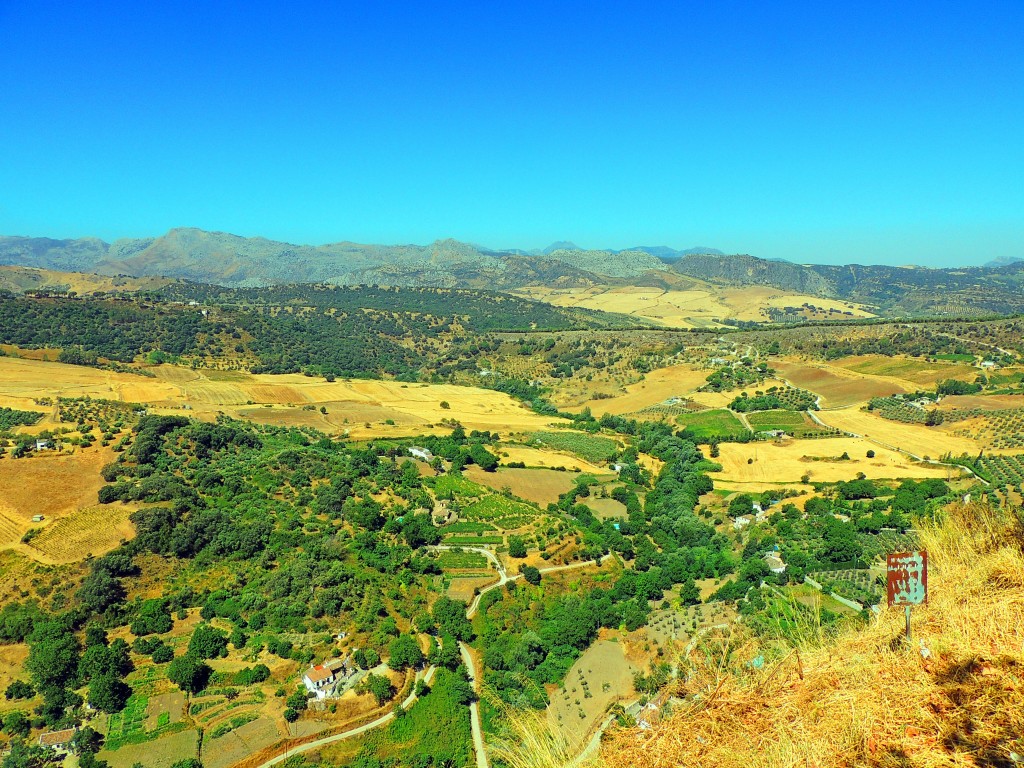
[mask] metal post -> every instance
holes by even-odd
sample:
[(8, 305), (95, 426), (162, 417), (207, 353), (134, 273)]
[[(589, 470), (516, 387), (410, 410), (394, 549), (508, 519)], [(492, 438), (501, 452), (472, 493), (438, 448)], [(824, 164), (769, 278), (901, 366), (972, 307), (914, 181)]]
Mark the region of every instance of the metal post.
[(911, 641), (911, 607), (908, 603), (905, 607), (906, 625), (906, 638), (908, 645)]

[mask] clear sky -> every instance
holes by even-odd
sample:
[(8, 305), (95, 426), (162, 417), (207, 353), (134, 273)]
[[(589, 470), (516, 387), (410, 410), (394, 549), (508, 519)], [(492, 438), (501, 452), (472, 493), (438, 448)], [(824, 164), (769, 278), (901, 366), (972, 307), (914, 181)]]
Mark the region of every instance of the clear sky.
[(704, 245), (771, 258), (824, 262), (965, 264), (1024, 254), (1024, 2), (730, 2), (407, 2), (56, 2), (0, 0), (0, 233), (44, 236), (146, 236), (184, 225), (299, 242), (426, 242), (448, 236), (496, 247), (538, 247), (563, 238), (587, 247)]

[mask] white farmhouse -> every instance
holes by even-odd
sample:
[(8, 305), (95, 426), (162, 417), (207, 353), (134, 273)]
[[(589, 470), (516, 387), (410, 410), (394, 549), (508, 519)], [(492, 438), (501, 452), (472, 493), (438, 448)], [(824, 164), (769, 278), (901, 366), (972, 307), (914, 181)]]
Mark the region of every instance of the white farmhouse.
[(320, 665), (315, 665), (304, 673), (302, 680), (307, 690), (315, 695), (318, 700), (323, 700), (333, 693), (338, 682), (344, 676), (345, 664), (341, 659), (335, 659)]

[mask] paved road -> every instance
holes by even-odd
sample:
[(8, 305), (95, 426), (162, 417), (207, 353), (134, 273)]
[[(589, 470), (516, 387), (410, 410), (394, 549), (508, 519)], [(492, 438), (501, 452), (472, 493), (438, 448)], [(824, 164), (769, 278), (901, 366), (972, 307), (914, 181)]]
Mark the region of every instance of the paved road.
[[(487, 752), (482, 730), (482, 723), (479, 710), (479, 705), (477, 701), (472, 701), (470, 705), (471, 726), (472, 736), (476, 758), (477, 768), (490, 768)], [(460, 643), (460, 652), (475, 691), (479, 692), (480, 680), (469, 649), (464, 643)]]

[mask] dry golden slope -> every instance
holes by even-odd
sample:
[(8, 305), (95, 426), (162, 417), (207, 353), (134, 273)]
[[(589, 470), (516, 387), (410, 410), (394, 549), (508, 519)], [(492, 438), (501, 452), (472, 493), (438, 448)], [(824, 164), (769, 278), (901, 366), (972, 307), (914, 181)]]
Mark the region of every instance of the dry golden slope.
[(601, 750), (601, 762), (608, 768), (664, 768), (680, 766), (731, 768), (866, 766), (1013, 766), (1024, 750), (1024, 531), (1018, 512), (1001, 513), (980, 507), (956, 510), (942, 527), (925, 527), (921, 539), (930, 556), (930, 604), (913, 610), (914, 644), (908, 650), (898, 641), (903, 628), (903, 612), (886, 611), (866, 629), (850, 630), (832, 641), (791, 652), (758, 672), (726, 672), (694, 654), (682, 664), (693, 671), (690, 681), (683, 686), (687, 703), (651, 730), (624, 729), (612, 734)]

